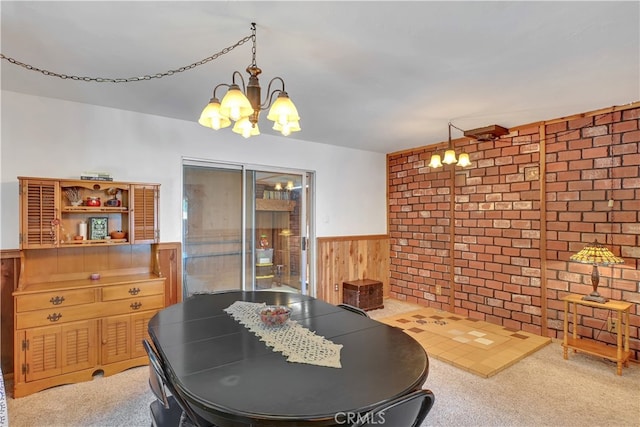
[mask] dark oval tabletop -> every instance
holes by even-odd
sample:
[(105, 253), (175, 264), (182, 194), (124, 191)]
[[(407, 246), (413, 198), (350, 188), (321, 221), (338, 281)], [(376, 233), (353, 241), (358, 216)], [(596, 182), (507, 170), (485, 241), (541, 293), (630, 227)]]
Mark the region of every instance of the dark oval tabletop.
[[(176, 389), (202, 417), (217, 425), (268, 425), (273, 426), (334, 425), (342, 414), (363, 413), (385, 402), (421, 387), (428, 374), (428, 357), (421, 345), (400, 330), (309, 296), (285, 292), (263, 291), (233, 291), (224, 293), (196, 295), (160, 311), (149, 321), (149, 334), (163, 361), (169, 377)], [(340, 368), (288, 362), (282, 354), (274, 351), (224, 310), (236, 301), (286, 305), (291, 308), (291, 320), (337, 344), (342, 344)]]

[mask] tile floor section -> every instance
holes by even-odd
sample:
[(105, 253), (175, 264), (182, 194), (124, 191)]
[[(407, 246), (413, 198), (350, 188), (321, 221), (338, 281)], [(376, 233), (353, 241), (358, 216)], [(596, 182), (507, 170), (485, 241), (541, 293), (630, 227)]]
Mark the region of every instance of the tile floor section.
[(552, 339), (521, 331), (515, 330), (431, 308), (421, 308), (412, 311), (378, 319), (382, 322), (402, 329), (417, 340), (425, 349), (430, 356), (485, 378), (492, 376), (550, 343)]

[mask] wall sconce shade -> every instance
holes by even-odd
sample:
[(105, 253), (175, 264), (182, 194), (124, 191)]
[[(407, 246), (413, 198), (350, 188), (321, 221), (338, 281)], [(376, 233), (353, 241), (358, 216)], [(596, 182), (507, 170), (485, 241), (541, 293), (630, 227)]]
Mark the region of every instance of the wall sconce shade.
[(456, 152), (452, 149), (447, 149), (444, 155), (444, 160), (443, 158), (442, 163), (447, 164), (455, 164), (457, 161), (455, 153)]
[(428, 166), (432, 168), (436, 168), (441, 167), (445, 164), (449, 165), (458, 163), (457, 164), (462, 167), (470, 166), (471, 164), (468, 153), (461, 152), (458, 159), (456, 159), (455, 151), (452, 145), (451, 134), (451, 128), (454, 127), (459, 130), (462, 130), (452, 125), (450, 121), (448, 124), (448, 131), (449, 133), (447, 150), (445, 152), (444, 157), (441, 161), (441, 156), (438, 154), (433, 154), (431, 157), (430, 162)]
[(441, 160), (441, 156), (438, 154), (433, 154), (431, 157), (431, 158), (430, 162), (428, 166), (432, 168), (438, 168), (443, 166)]
[(470, 166), (471, 164), (469, 156), (469, 154), (464, 152), (459, 155), (458, 161), (457, 165), (463, 167)]
[(601, 303), (609, 301), (597, 292), (599, 281), (598, 265), (604, 265), (623, 264), (624, 260), (621, 258), (616, 256), (607, 248), (603, 246), (596, 240), (592, 243), (587, 245), (580, 251), (570, 257), (570, 261), (575, 262), (593, 265), (591, 279), (593, 291), (588, 295), (582, 297), (583, 300), (593, 301)]
[[(299, 123), (300, 117), (296, 108), (285, 90), (284, 81), (279, 77), (275, 77), (269, 82), (265, 101), (261, 102), (261, 91), (258, 76), (262, 71), (256, 64), (256, 24), (252, 22), (252, 62), (245, 70), (250, 76), (245, 89), (244, 79), (238, 71), (234, 71), (231, 84), (219, 84), (214, 89), (213, 96), (202, 112), (198, 121), (201, 125), (217, 130), (230, 125), (230, 120), (235, 122), (232, 130), (246, 138), (260, 134), (258, 127), (259, 115), (261, 111), (270, 108), (266, 119), (274, 121), (273, 129), (278, 131), (285, 136), (301, 130)], [(222, 86), (228, 87), (228, 91), (219, 103), (216, 97), (216, 90)], [(275, 82), (279, 82), (283, 88), (271, 90), (271, 85)], [(242, 87), (236, 83), (236, 76), (242, 81)]]

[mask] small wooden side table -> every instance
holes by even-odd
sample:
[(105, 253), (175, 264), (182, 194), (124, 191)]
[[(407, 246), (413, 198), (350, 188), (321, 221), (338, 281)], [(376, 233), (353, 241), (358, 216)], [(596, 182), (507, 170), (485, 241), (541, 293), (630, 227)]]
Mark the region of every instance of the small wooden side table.
[[(564, 359), (568, 359), (568, 349), (571, 348), (575, 352), (579, 351), (590, 354), (603, 357), (617, 362), (617, 375), (622, 375), (622, 366), (628, 367), (630, 355), (629, 344), (629, 321), (630, 309), (633, 303), (622, 301), (610, 300), (605, 303), (601, 303), (583, 300), (581, 295), (571, 294), (561, 299), (564, 301), (564, 328), (563, 351)], [(617, 335), (617, 348), (602, 343), (578, 338), (577, 332), (577, 305), (582, 305), (597, 308), (616, 311), (618, 320)], [(569, 337), (569, 310), (570, 302), (573, 307), (573, 334)]]

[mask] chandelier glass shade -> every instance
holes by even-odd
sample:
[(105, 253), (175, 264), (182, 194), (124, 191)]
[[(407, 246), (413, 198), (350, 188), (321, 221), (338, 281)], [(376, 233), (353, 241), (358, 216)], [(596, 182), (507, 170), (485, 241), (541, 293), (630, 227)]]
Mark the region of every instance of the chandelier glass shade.
[(241, 135), (246, 138), (248, 138), (251, 136), (256, 136), (260, 134), (258, 124), (252, 124), (248, 117), (243, 117), (234, 123), (234, 127), (233, 125), (232, 131)]
[[(301, 130), (299, 122), (300, 118), (297, 109), (289, 97), (282, 78), (276, 77), (269, 82), (265, 101), (261, 101), (261, 91), (258, 76), (262, 71), (256, 64), (256, 24), (252, 22), (252, 62), (245, 70), (250, 76), (245, 89), (244, 79), (238, 71), (234, 71), (231, 84), (219, 84), (214, 89), (213, 96), (203, 110), (198, 121), (200, 125), (217, 130), (230, 126), (231, 122), (235, 122), (232, 130), (246, 138), (260, 134), (258, 123), (260, 112), (269, 108), (267, 119), (274, 122), (273, 129), (285, 136)], [(220, 102), (216, 96), (217, 89), (223, 86), (228, 87), (227, 92)], [(281, 84), (282, 88), (272, 90), (271, 87), (274, 82)], [(242, 82), (242, 86), (236, 82), (236, 77)]]
[(443, 166), (443, 164), (451, 165), (452, 164), (456, 164), (462, 167), (470, 166), (471, 164), (469, 156), (467, 153), (463, 152), (456, 158), (456, 154), (452, 144), (451, 135), (451, 128), (454, 127), (459, 130), (462, 130), (452, 125), (449, 121), (448, 126), (449, 135), (448, 140), (448, 145), (443, 158), (438, 154), (434, 153), (431, 157), (430, 162), (428, 166), (431, 168), (438, 168)]
[(241, 90), (237, 84), (232, 84), (229, 88), (220, 105), (219, 113), (224, 117), (226, 117), (233, 121), (237, 121), (254, 113), (254, 109), (249, 100)]
[(286, 92), (281, 92), (271, 107), (267, 117), (267, 119), (283, 126), (293, 122), (297, 123), (300, 119), (296, 108)]
[(217, 130), (230, 126), (231, 120), (227, 117), (223, 116), (220, 112), (220, 101), (216, 98), (211, 98), (208, 105), (204, 108), (198, 121), (202, 126), (208, 127)]

